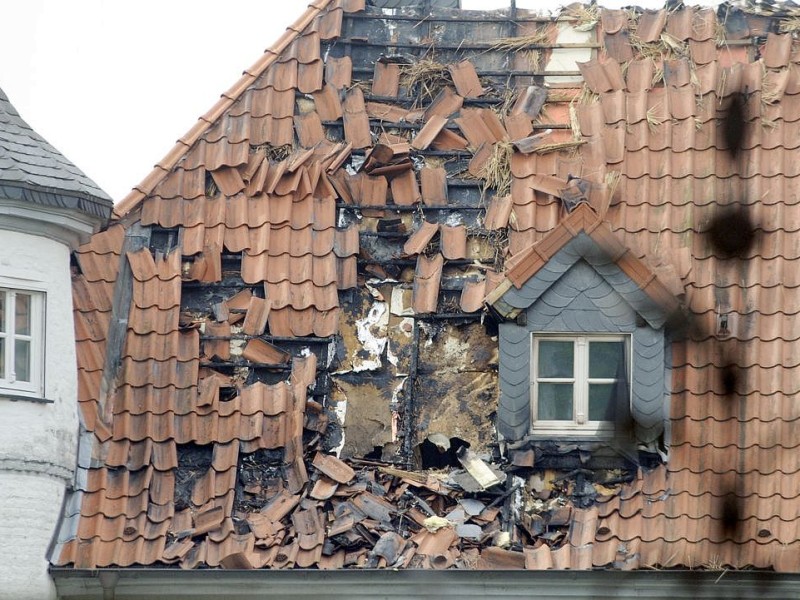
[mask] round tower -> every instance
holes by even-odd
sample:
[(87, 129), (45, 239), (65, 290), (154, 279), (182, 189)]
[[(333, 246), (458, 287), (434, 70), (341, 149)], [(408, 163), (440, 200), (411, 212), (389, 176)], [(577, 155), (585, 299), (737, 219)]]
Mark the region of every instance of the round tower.
[(26, 124), (0, 89), (0, 558), (0, 598), (55, 598), (55, 589), (48, 574), (47, 554), (61, 513), (65, 489), (71, 483), (76, 461), (78, 423), (76, 358), (69, 255), (108, 219), (113, 201), (93, 182)]

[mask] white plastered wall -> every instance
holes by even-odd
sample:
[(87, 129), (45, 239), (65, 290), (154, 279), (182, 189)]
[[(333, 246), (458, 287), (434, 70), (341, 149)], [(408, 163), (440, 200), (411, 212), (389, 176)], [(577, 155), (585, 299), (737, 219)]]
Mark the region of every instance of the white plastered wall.
[(54, 598), (55, 591), (47, 572), (46, 553), (57, 523), (66, 484), (70, 481), (74, 468), (77, 443), (77, 377), (69, 262), (70, 250), (66, 244), (42, 236), (0, 229), (0, 280), (5, 285), (44, 291), (46, 296), (44, 363), (44, 397), (49, 403), (5, 397), (0, 390), (0, 558), (0, 599)]

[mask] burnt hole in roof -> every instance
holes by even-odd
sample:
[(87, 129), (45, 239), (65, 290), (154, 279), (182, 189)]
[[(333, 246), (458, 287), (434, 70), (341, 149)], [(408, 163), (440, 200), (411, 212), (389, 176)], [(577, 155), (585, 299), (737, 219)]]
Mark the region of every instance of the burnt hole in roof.
[(249, 386), (255, 383), (260, 382), (269, 385), (277, 384), (288, 380), (290, 376), (290, 372), (287, 370), (278, 370), (255, 366), (252, 366), (249, 370), (245, 384)]
[(205, 180), (204, 184), (205, 196), (208, 198), (213, 198), (219, 195), (219, 189), (210, 172), (206, 170), (205, 175)]
[(219, 387), (219, 402), (228, 402), (234, 400), (238, 395), (238, 391), (235, 387), (229, 386), (231, 387)]
[(261, 509), (266, 503), (284, 488), (284, 449), (261, 449), (251, 453), (242, 455), (239, 462), (234, 504), (234, 512), (250, 512)]
[(746, 256), (752, 248), (756, 240), (756, 231), (751, 217), (744, 207), (740, 207), (722, 209), (711, 221), (706, 231), (707, 241), (711, 246), (713, 250), (725, 258)]
[(449, 437), (439, 434), (434, 434), (429, 436), (422, 443), (418, 445), (415, 454), (418, 454), (418, 460), (422, 469), (437, 469), (451, 467), (461, 468), (461, 464), (457, 457), (458, 451), (462, 448), (470, 448), (469, 442), (457, 437)]
[(181, 310), (192, 311), (205, 314), (209, 314), (209, 308), (219, 305), (224, 301), (230, 298), (237, 292), (243, 289), (250, 289), (252, 293), (263, 293), (263, 285), (256, 285), (250, 286), (242, 282), (238, 273), (230, 274), (227, 270), (229, 265), (223, 260), (223, 280), (219, 283), (211, 284), (205, 283), (183, 282), (181, 294)]
[(205, 445), (199, 445), (192, 443), (177, 445), (178, 466), (175, 471), (174, 502), (176, 512), (192, 506), (192, 493), (195, 482), (206, 473), (211, 466), (213, 448), (211, 444)]
[(149, 249), (154, 255), (161, 254), (167, 254), (178, 247), (179, 239), (179, 228), (167, 228), (153, 227), (151, 231)]

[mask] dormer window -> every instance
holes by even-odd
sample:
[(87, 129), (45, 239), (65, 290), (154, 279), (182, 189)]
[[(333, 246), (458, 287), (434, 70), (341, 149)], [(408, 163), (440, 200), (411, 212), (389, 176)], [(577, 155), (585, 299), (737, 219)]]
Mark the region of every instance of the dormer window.
[(537, 244), (519, 255), (503, 281), (486, 300), (503, 320), (499, 325), (499, 373), (501, 394), (498, 409), (498, 430), (505, 440), (516, 441), (529, 438), (615, 440), (632, 432), (641, 446), (654, 447), (664, 429), (668, 393), (669, 345), (665, 330), (666, 317), (679, 306), (677, 298), (638, 258), (634, 257), (588, 204), (580, 204), (564, 220)]
[(532, 433), (613, 434), (618, 407), (630, 405), (629, 370), (626, 359), (630, 336), (590, 335), (571, 336), (534, 333), (532, 337), (533, 354), (531, 383)]
[(43, 293), (34, 291), (6, 288), (0, 288), (0, 392), (23, 395), (42, 395), (43, 360), (43, 321), (45, 297)]

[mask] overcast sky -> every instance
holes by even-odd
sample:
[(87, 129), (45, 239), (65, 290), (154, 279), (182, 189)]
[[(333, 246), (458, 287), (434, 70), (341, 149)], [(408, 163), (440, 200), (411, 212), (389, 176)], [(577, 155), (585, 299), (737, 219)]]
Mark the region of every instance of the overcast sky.
[[(218, 98), (305, 9), (308, 0), (236, 0), (225, 2), (209, 0), (138, 0), (134, 3), (115, 0), (3, 0), (4, 25), (0, 41), (0, 85), (26, 121), (118, 201), (149, 172), (152, 167)], [(462, 0), (463, 7), (491, 9), (508, 6), (509, 0)], [(517, 0), (518, 7), (560, 6), (559, 0)], [(662, 6), (658, 0), (644, 0), (637, 5)], [(601, 2), (612, 8), (626, 3), (619, 0)]]

